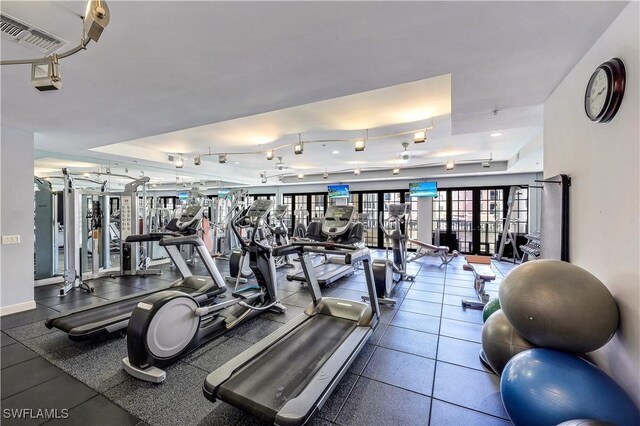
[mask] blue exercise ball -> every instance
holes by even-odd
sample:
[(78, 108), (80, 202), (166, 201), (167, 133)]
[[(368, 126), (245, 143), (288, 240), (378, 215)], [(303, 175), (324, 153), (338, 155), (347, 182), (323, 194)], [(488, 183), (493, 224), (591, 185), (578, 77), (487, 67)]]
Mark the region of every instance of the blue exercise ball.
[(533, 426), (554, 425), (574, 419), (590, 419), (613, 423), (619, 426), (636, 426), (640, 424), (640, 412), (631, 399), (614, 380), (596, 366), (572, 354), (548, 349), (536, 348), (519, 353), (510, 360), (504, 370), (500, 381), (502, 400), (509, 417), (516, 426), (532, 425)]

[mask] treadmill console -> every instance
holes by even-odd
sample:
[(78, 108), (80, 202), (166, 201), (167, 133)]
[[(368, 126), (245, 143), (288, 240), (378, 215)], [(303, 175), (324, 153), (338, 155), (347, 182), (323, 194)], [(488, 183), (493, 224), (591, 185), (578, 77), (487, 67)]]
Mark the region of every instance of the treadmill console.
[(253, 202), (246, 214), (249, 219), (251, 223), (255, 225), (260, 219), (264, 219), (273, 207), (273, 201), (271, 200), (258, 199)]
[(322, 222), (322, 232), (326, 235), (332, 237), (344, 234), (349, 230), (354, 210), (354, 206), (329, 206), (325, 214), (325, 216)]
[(407, 204), (388, 204), (388, 210), (389, 216), (393, 217), (397, 217), (401, 219), (407, 214), (409, 209), (408, 210), (409, 205)]
[(179, 230), (183, 230), (195, 224), (195, 223), (203, 218), (204, 207), (200, 206), (189, 206), (182, 214), (175, 224)]

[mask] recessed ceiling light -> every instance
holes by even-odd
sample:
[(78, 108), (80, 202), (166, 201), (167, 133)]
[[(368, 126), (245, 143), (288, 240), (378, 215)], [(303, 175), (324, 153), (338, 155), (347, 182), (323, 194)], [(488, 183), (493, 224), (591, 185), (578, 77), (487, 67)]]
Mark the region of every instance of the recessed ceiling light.
[(338, 154), (341, 152), (337, 150), (335, 150), (331, 152), (333, 153), (331, 154)]
[(237, 161), (234, 162), (235, 165), (239, 165), (241, 163)]
[(490, 135), (492, 137), (499, 137), (503, 135), (503, 133), (499, 132), (495, 132)]

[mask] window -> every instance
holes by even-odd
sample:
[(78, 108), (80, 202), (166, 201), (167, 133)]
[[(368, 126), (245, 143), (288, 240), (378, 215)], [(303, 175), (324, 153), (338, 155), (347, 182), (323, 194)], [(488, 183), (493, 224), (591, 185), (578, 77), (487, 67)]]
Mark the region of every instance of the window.
[(311, 216), (312, 220), (322, 219), (326, 210), (325, 204), (325, 200), (326, 194), (311, 194)]
[(447, 190), (439, 190), (436, 197), (432, 199), (432, 217), (433, 223), (432, 227), (433, 231), (433, 244), (438, 245), (442, 245), (442, 242), (446, 239), (447, 227)]
[[(401, 192), (383, 192), (383, 214), (384, 224), (387, 228), (387, 233), (390, 230), (388, 226), (387, 227), (389, 216), (388, 208), (389, 204), (401, 204)], [(387, 244), (392, 243), (389, 241), (385, 241), (384, 235), (382, 235), (383, 240), (382, 242), (383, 248)]]
[(292, 211), (293, 201), (293, 195), (283, 195), (282, 204), (287, 206), (287, 214), (286, 212), (283, 218), (283, 222), (288, 229), (290, 234), (293, 232), (293, 215)]
[[(417, 212), (418, 198), (416, 197), (411, 198), (410, 193), (405, 191), (405, 203), (409, 204), (410, 208), (407, 215), (405, 219), (405, 228), (404, 233), (410, 239), (417, 239), (418, 231)], [(407, 245), (407, 249), (417, 249), (417, 247), (408, 241)]]

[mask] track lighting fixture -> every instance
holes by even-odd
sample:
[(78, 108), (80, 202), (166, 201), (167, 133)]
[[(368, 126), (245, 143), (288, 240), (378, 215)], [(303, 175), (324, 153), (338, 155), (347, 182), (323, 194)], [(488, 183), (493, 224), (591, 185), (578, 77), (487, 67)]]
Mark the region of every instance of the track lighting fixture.
[(279, 175), (278, 178), (279, 182), (284, 182), (284, 175)]
[(175, 160), (175, 164), (174, 162), (176, 168), (183, 168), (184, 164), (184, 160), (183, 159), (182, 154), (180, 154), (180, 157)]
[(304, 179), (304, 174), (302, 173), (300, 173), (297, 175), (298, 179)]
[(324, 180), (328, 179), (328, 175), (329, 176), (327, 171), (325, 169), (325, 172), (323, 174), (323, 178)]
[[(84, 18), (83, 19), (83, 35), (79, 45), (67, 51), (54, 54), (45, 58), (29, 59), (18, 59), (4, 60), (0, 61), (0, 65), (9, 65), (32, 64), (32, 83), (34, 87), (41, 91), (57, 90), (61, 88), (61, 79), (58, 68), (58, 60), (68, 57), (85, 49), (91, 40), (97, 43), (105, 27), (109, 24), (110, 16), (109, 8), (104, 0), (88, 0)], [(23, 36), (19, 41), (23, 42), (27, 37)], [(22, 33), (28, 35), (30, 31), (22, 31)], [(35, 34), (36, 38), (41, 36)]]
[(484, 161), (481, 163), (483, 168), (490, 168), (491, 166), (491, 165), (490, 161)]
[(427, 134), (427, 130), (425, 129), (423, 130), (421, 130), (414, 133), (414, 143), (424, 143), (426, 140)]
[(194, 157), (194, 165), (198, 166), (201, 165), (201, 158), (199, 154), (198, 156)]
[(448, 160), (446, 164), (446, 170), (453, 170), (455, 166), (453, 161), (452, 160)]
[(261, 183), (265, 184), (266, 182), (267, 184), (267, 177), (265, 176), (261, 178)]
[(297, 155), (299, 155), (303, 153), (304, 145), (303, 147), (303, 142), (301, 138), (301, 134), (298, 134), (299, 138), (298, 137), (298, 141), (294, 146), (294, 153)]
[(400, 171), (400, 168), (394, 168), (392, 172), (394, 176), (395, 175), (398, 175)]
[(273, 160), (274, 158), (274, 151), (275, 150), (272, 149), (268, 150), (266, 156), (267, 160)]
[(361, 173), (361, 169), (360, 171), (359, 165), (354, 171), (354, 175), (360, 175)]
[(62, 87), (62, 82), (59, 70), (58, 56), (54, 53), (45, 63), (32, 63), (32, 69), (31, 80), (34, 87), (41, 91), (58, 90)]
[(226, 163), (227, 161), (227, 154), (221, 154), (217, 157), (219, 157), (219, 163), (222, 164)]
[(360, 152), (365, 150), (365, 140), (363, 139), (355, 142), (355, 150), (356, 152)]

